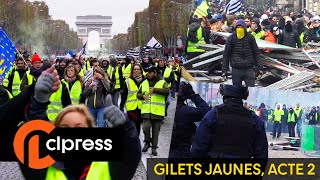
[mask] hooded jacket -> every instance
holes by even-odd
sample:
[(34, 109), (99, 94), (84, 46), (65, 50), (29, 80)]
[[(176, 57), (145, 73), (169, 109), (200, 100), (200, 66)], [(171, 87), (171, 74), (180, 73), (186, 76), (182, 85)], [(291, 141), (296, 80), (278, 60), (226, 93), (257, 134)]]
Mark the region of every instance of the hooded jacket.
[(292, 27), (292, 31), (290, 33), (285, 27), (284, 30), (283, 29), (282, 33), (279, 37), (279, 42), (277, 43), (284, 45), (295, 48), (297, 47), (300, 48), (302, 47), (298, 32), (294, 29)]
[[(260, 70), (263, 68), (261, 59), (260, 58), (260, 51), (258, 47), (255, 39), (250, 33), (246, 32), (245, 31), (245, 35), (242, 39), (238, 39), (236, 35), (236, 32), (235, 32), (229, 36), (226, 42), (225, 49), (223, 55), (222, 67), (222, 71), (225, 72), (228, 70), (229, 64), (230, 64), (232, 68), (241, 69), (250, 69), (255, 67)], [(245, 22), (242, 20), (238, 20), (237, 25), (246, 28)]]

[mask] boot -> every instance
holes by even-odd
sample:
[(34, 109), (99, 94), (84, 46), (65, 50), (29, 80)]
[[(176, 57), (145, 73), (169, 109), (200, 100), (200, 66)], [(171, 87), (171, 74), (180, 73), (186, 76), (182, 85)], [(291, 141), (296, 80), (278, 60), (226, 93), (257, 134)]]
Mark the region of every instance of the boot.
[(145, 143), (144, 148), (143, 146), (142, 152), (147, 152), (150, 147), (150, 143)]
[(157, 156), (157, 152), (156, 148), (152, 148), (152, 153), (150, 153), (154, 156)]

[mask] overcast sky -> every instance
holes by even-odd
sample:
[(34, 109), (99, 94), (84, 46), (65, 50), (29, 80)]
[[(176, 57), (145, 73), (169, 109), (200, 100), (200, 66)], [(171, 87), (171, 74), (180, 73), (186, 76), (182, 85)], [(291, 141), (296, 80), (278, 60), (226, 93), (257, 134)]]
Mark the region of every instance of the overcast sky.
[(112, 34), (113, 35), (120, 33), (126, 33), (128, 28), (132, 24), (134, 20), (134, 16), (135, 12), (140, 11), (148, 7), (149, 0), (43, 0), (49, 5), (50, 13), (54, 19), (62, 19), (66, 21), (72, 29), (76, 30), (75, 22), (76, 20), (76, 16), (93, 15), (99, 15), (112, 16), (113, 19)]

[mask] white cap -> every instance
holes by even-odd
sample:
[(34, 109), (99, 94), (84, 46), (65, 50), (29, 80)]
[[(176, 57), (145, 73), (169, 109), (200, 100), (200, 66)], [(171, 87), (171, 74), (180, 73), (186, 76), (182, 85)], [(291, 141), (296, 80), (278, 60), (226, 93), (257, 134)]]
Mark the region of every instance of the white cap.
[(269, 18), (267, 14), (263, 14), (261, 17), (262, 20), (268, 19)]
[(285, 22), (286, 23), (290, 21), (293, 22), (292, 18), (288, 17), (286, 17)]

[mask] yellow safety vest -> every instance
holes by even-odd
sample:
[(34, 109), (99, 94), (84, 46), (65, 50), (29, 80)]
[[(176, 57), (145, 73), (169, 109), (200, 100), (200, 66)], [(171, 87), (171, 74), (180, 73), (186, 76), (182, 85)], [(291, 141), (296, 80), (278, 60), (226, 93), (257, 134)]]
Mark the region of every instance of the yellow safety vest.
[(274, 121), (280, 122), (281, 120), (281, 116), (284, 115), (284, 111), (280, 109), (281, 110), (275, 110), (274, 113)]
[(83, 77), (85, 77), (84, 71), (85, 70), (81, 68), (79, 74), (80, 75)]
[(72, 87), (71, 88), (71, 92), (69, 89), (69, 83), (64, 80), (62, 80), (63, 84), (64, 82), (68, 90), (69, 94), (72, 104), (73, 105), (78, 105), (79, 103), (82, 92), (81, 82), (79, 80), (75, 81)]
[(23, 79), (20, 79), (19, 73), (16, 71), (15, 70), (12, 86), (12, 94), (13, 96), (17, 96), (21, 91), (20, 92), (20, 87), (22, 80)]
[(115, 69), (116, 69), (115, 76), (116, 76), (116, 80), (115, 89), (120, 89), (120, 78), (119, 71), (119, 67), (114, 68), (114, 67), (109, 66), (108, 70), (107, 71), (110, 77), (110, 81), (113, 77), (112, 78), (114, 70)]
[(123, 66), (122, 69), (123, 76), (124, 78), (128, 78), (130, 75), (132, 68), (132, 64), (130, 63), (127, 67)]
[[(264, 31), (261, 31), (257, 33), (253, 32), (250, 33), (257, 39), (262, 39), (264, 36)], [(250, 30), (249, 29), (249, 31), (250, 31)]]
[(301, 44), (303, 47), (304, 43), (304, 32), (302, 32), (299, 37), (300, 39)]
[[(197, 46), (202, 44), (206, 44), (204, 40), (204, 38), (202, 33), (202, 29), (200, 26), (197, 31), (198, 42), (196, 43), (192, 43), (194, 42), (188, 41), (188, 42), (187, 52), (205, 52), (205, 50), (203, 49), (198, 49)], [(188, 35), (189, 33), (189, 27), (187, 33)]]
[[(86, 180), (111, 180), (111, 175), (109, 170), (109, 166), (108, 162), (92, 162), (89, 171), (87, 175)], [(67, 178), (62, 170), (57, 169), (52, 166), (50, 166), (47, 170), (46, 176), (46, 180), (67, 180)]]
[[(171, 74), (172, 70), (173, 71), (171, 66), (167, 66), (164, 72), (163, 78), (169, 78)], [(171, 83), (168, 83), (168, 87), (171, 87)]]
[(270, 114), (268, 114), (268, 120), (271, 121), (272, 121), (274, 110), (270, 110)]
[(88, 71), (91, 70), (90, 61), (88, 59), (85, 63), (84, 68), (84, 70)]
[(135, 110), (138, 106), (139, 109), (141, 109), (142, 103), (137, 97), (137, 94), (139, 89), (137, 85), (135, 83), (131, 78), (127, 78), (126, 81), (126, 83), (128, 90), (127, 100), (125, 106), (126, 104), (126, 110), (129, 111)]
[(54, 92), (50, 97), (50, 104), (48, 105), (47, 112), (47, 116), (50, 121), (53, 121), (63, 108), (61, 100), (62, 94), (62, 84), (60, 84), (58, 91)]
[(297, 108), (299, 109), (295, 108), (294, 111), (297, 117), (297, 119), (301, 118), (300, 115), (301, 111), (302, 111), (301, 107)]
[[(165, 115), (165, 110), (166, 102), (165, 96), (156, 94), (155, 93), (151, 94), (150, 93), (150, 88), (148, 80), (145, 80), (141, 85), (141, 87), (140, 87), (143, 94), (149, 94), (150, 98), (149, 100), (143, 100), (142, 105), (141, 114), (151, 114), (160, 116), (164, 117)], [(163, 88), (165, 82), (164, 80), (160, 80), (155, 84), (154, 88)]]
[(145, 72), (143, 68), (142, 72), (145, 77), (148, 73), (149, 72)]
[(33, 82), (33, 81), (37, 81), (36, 80), (33, 75), (30, 74), (30, 71), (28, 71), (26, 72), (27, 76), (28, 83), (29, 87)]
[(290, 122), (296, 122), (295, 115), (295, 113), (291, 113), (293, 114), (289, 113), (288, 116), (288, 121), (287, 119), (288, 124)]

